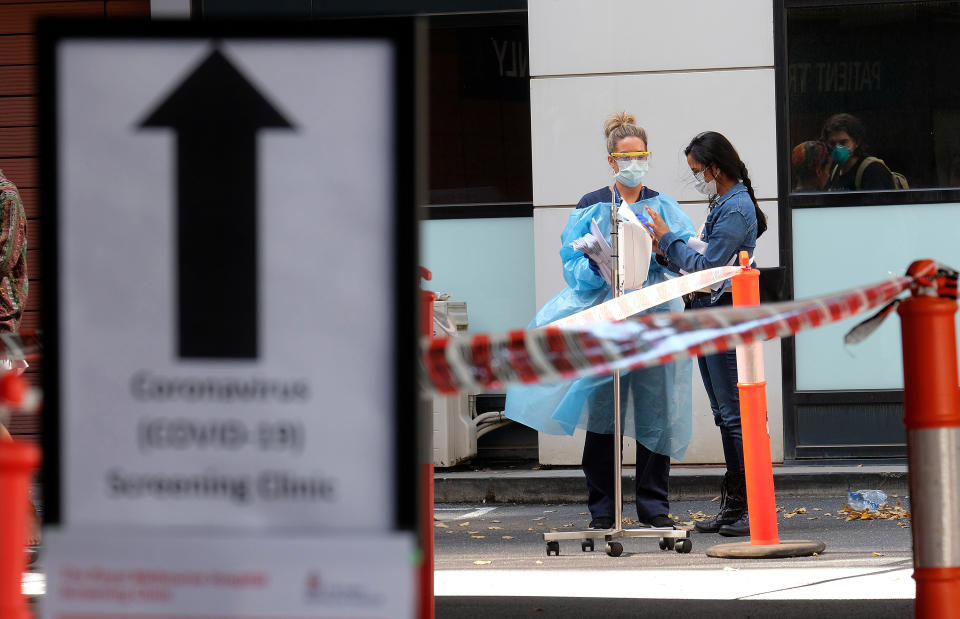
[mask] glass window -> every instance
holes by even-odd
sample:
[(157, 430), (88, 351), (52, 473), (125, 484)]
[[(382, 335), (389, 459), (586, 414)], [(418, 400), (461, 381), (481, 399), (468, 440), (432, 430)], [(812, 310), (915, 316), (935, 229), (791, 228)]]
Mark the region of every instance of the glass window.
[(960, 40), (960, 2), (897, 2), (881, 3), (798, 6), (788, 3), (786, 14), (788, 123), (791, 153), (790, 185), (791, 191), (863, 191), (960, 187)]
[(429, 184), (428, 205), (447, 205), (532, 203), (529, 64), (526, 14), (509, 14), (498, 16), (472, 15), (430, 19), (429, 113)]

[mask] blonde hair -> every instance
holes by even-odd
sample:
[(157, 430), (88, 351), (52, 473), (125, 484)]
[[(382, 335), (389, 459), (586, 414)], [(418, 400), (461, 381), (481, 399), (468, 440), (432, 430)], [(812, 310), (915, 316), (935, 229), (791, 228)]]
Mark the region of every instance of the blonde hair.
[(610, 116), (605, 122), (604, 132), (606, 137), (606, 145), (608, 153), (616, 152), (617, 144), (623, 139), (629, 137), (637, 137), (641, 139), (647, 147), (649, 146), (646, 132), (643, 128), (636, 124), (636, 120), (633, 115), (625, 111), (621, 111)]

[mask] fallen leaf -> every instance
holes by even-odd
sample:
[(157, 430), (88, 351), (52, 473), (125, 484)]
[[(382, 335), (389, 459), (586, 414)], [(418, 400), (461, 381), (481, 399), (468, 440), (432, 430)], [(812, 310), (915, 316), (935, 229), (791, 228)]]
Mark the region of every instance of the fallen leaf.
[(537, 525), (538, 526), (545, 526), (546, 523), (542, 522), (538, 522)]
[(483, 535), (472, 535), (471, 537), (474, 539), (483, 539), (486, 537)]
[(622, 523), (630, 525), (631, 524), (635, 524), (637, 521), (633, 519), (627, 517), (623, 517), (622, 519)]
[(464, 522), (459, 524), (458, 526), (463, 527), (469, 526), (470, 522), (468, 521), (469, 522)]
[(473, 535), (479, 533), (479, 531), (467, 531), (468, 534)]
[(536, 467), (532, 467), (531, 470), (539, 470), (542, 468), (539, 466), (534, 466)]
[(909, 524), (901, 521), (896, 523), (898, 524), (897, 525), (903, 528), (905, 528), (909, 526)]
[(546, 518), (546, 516), (539, 516), (541, 517), (536, 517), (531, 520), (537, 521), (542, 520)]
[(501, 521), (499, 520), (492, 520), (489, 522), (494, 523), (501, 523)]
[(872, 551), (871, 555), (877, 557), (881, 557), (885, 555), (883, 553), (873, 552)]
[(720, 496), (716, 496), (710, 500), (712, 501), (710, 502), (719, 502), (721, 498)]
[(502, 530), (502, 527), (498, 526), (490, 526), (489, 525), (488, 530)]
[(822, 511), (822, 508), (813, 508), (814, 511)]
[(820, 553), (815, 552), (811, 555), (815, 557), (821, 556), (818, 554)]
[(561, 528), (570, 528), (575, 526), (575, 524), (573, 523), (569, 523), (561, 526), (563, 527)]
[(487, 565), (492, 563), (492, 561), (490, 560), (478, 560), (473, 562), (474, 565)]
[(534, 564), (538, 565), (542, 565), (544, 563), (540, 560), (538, 560), (534, 562), (536, 563)]
[(435, 525), (436, 527), (441, 528), (448, 528), (450, 527), (446, 524), (442, 522), (436, 522)]
[(820, 518), (816, 516), (810, 516), (812, 517), (807, 517), (808, 520), (817, 520)]
[(856, 466), (861, 468), (865, 465), (861, 464), (859, 464)]
[(589, 515), (589, 512), (581, 512), (577, 515)]
[(508, 539), (506, 540), (513, 539), (515, 538), (513, 536), (505, 535), (501, 537), (503, 538), (501, 539)]

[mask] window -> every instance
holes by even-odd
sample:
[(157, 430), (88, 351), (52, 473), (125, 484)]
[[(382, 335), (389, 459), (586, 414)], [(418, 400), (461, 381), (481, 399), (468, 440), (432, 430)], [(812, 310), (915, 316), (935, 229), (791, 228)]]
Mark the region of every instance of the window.
[[(787, 99), (790, 158), (789, 191), (863, 191), (900, 188), (889, 172), (900, 173), (910, 189), (960, 188), (960, 44), (960, 2), (902, 2), (801, 6), (812, 3), (786, 2), (786, 74), (783, 86)], [(842, 155), (842, 149), (827, 152), (829, 172), (825, 186), (818, 186), (816, 161), (824, 155), (815, 144), (797, 150), (797, 144), (832, 136), (821, 134), (826, 122), (836, 114), (845, 114), (834, 127), (833, 138), (863, 130), (852, 142), (855, 149), (849, 164), (837, 167), (834, 155)], [(879, 157), (884, 163), (868, 167), (867, 156)]]
[(454, 205), (523, 206), (527, 217), (532, 202), (529, 66), (526, 14), (432, 17), (430, 24), (429, 111), (429, 205)]

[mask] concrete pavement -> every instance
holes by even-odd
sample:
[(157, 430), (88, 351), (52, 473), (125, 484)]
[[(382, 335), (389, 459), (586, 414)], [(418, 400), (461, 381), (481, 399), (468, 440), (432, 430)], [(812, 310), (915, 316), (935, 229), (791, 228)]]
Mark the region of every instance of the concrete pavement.
[[(439, 503), (559, 503), (584, 501), (586, 492), (582, 470), (574, 467), (540, 467), (531, 465), (522, 467), (475, 470), (437, 469), (435, 473), (435, 501)], [(866, 464), (786, 465), (773, 467), (775, 491), (778, 497), (807, 497), (844, 496), (848, 489), (879, 489), (888, 494), (908, 495), (908, 477), (906, 463)], [(670, 500), (709, 500), (719, 494), (720, 481), (724, 473), (724, 467), (674, 465), (670, 471)], [(634, 474), (632, 467), (623, 468), (623, 489), (625, 502), (633, 500)]]

